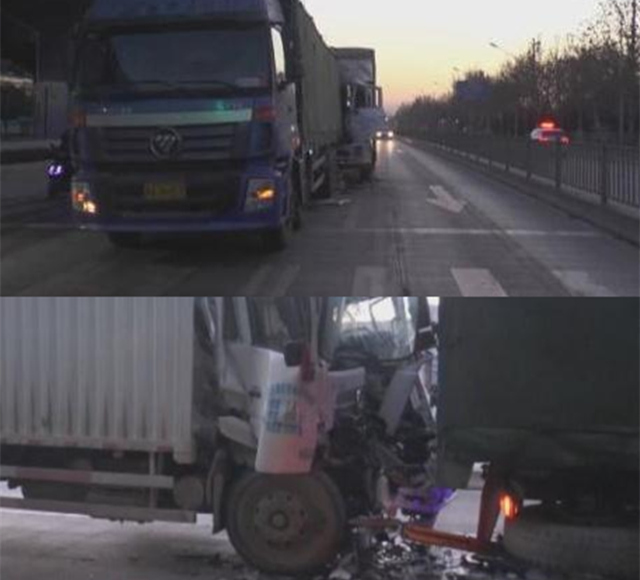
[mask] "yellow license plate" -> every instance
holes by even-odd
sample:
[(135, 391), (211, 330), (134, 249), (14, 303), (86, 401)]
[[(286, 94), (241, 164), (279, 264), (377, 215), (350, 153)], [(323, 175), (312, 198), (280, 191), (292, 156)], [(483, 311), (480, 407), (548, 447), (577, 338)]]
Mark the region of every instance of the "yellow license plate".
[(146, 183), (144, 187), (144, 198), (149, 201), (156, 201), (160, 202), (167, 201), (174, 201), (186, 199), (187, 194), (185, 185), (182, 183)]

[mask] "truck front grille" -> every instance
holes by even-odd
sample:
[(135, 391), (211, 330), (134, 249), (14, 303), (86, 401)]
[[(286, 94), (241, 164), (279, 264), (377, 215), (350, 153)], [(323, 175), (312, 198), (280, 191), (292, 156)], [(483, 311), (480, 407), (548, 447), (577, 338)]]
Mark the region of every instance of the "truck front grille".
[[(175, 161), (202, 161), (209, 160), (224, 161), (232, 158), (234, 150), (237, 124), (225, 124), (221, 125), (194, 126), (174, 128), (182, 138), (180, 153), (175, 156)], [(110, 163), (127, 162), (133, 162), (144, 163), (158, 160), (151, 152), (150, 143), (157, 131), (157, 127), (140, 128), (101, 128), (99, 138), (102, 162)]]

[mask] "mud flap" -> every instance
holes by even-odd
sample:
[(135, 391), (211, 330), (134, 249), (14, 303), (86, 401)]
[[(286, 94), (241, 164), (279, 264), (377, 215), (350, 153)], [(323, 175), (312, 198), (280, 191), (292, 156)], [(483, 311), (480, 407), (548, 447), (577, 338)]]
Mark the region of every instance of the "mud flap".
[(222, 449), (216, 452), (207, 478), (207, 499), (212, 508), (213, 520), (213, 526), (212, 533), (216, 534), (225, 529), (226, 525), (223, 503), (231, 475), (227, 451)]
[(480, 511), (477, 534), (477, 540), (483, 543), (490, 544), (500, 513), (500, 495), (504, 488), (504, 477), (493, 468), (490, 468), (482, 493)]

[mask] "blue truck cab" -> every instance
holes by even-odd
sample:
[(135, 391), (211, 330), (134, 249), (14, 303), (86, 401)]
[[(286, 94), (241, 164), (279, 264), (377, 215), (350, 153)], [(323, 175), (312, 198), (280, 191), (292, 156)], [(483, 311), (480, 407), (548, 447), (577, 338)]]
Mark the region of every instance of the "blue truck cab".
[(312, 156), (339, 138), (326, 136), (320, 147), (314, 147), (313, 139), (304, 139), (302, 90), (303, 65), (296, 23), (296, 10), (303, 10), (297, 0), (95, 0), (77, 34), (72, 92), (72, 150), (76, 174), (72, 186), (72, 206), (80, 228), (104, 231), (116, 246), (135, 246), (143, 233), (257, 231), (276, 249), (284, 247), (290, 231), (300, 226), (300, 210), (310, 193), (313, 176), (307, 165), (318, 166)]

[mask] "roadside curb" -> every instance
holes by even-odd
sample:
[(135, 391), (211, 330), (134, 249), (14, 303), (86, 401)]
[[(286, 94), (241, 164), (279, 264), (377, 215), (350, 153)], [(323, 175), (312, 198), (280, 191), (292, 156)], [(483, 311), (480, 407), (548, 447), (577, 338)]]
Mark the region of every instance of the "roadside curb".
[(640, 224), (638, 220), (576, 198), (568, 194), (559, 194), (554, 188), (540, 184), (532, 186), (515, 175), (508, 175), (491, 169), (442, 149), (436, 145), (432, 143), (411, 138), (408, 143), (422, 149), (426, 149), (447, 159), (456, 162), (482, 174), (493, 180), (516, 189), (520, 193), (539, 200), (567, 214), (572, 218), (581, 220), (615, 237), (640, 248)]

